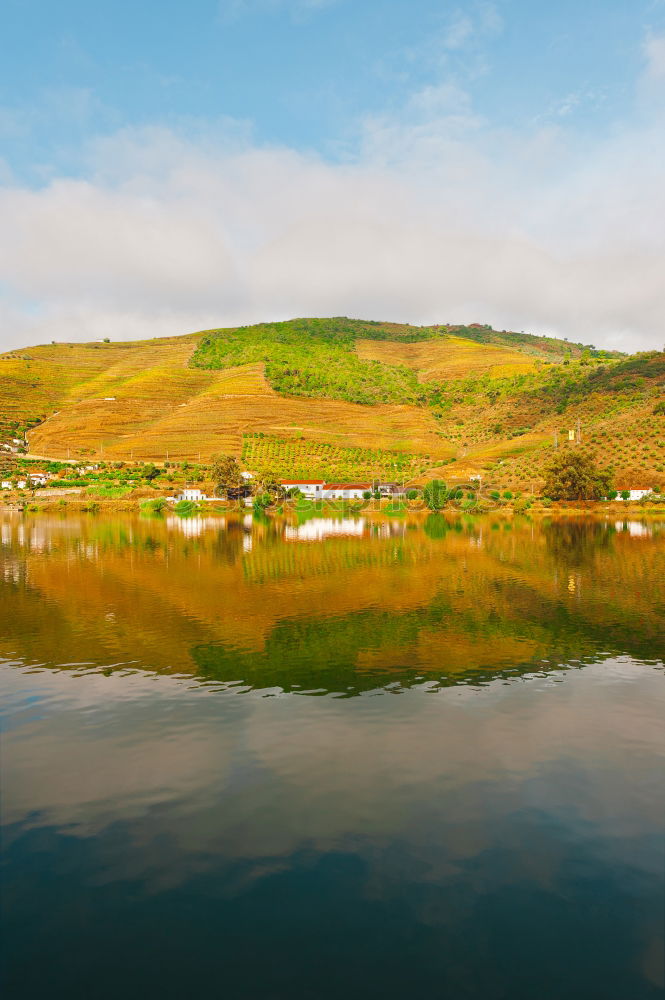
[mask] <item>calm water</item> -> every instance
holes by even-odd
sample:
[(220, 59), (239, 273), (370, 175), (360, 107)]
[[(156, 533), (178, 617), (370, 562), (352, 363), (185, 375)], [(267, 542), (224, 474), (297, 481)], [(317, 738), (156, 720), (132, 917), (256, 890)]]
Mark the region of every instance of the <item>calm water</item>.
[(0, 523), (0, 687), (2, 698), (2, 948), (5, 997), (55, 1000), (208, 997), (248, 1000), (447, 998), (451, 1000), (645, 1000), (663, 996), (665, 524), (569, 522), (547, 524), (395, 519), (380, 526), (357, 519), (275, 522), (7, 515)]

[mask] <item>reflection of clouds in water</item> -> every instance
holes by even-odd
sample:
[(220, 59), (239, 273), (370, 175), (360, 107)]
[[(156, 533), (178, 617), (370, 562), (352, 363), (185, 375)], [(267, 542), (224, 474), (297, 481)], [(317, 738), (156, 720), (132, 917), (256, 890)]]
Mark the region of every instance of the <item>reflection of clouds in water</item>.
[[(171, 678), (78, 676), (44, 673), (28, 684), (18, 671), (4, 671), (6, 686), (15, 693), (5, 709), (14, 726), (4, 739), (4, 821), (51, 827), (88, 838), (119, 822), (126, 824), (135, 866), (149, 869), (148, 881), (163, 886), (226, 859), (271, 866), (301, 850), (350, 850), (376, 857), (398, 841), (420, 865), (420, 881), (446, 881), (468, 859), (492, 848), (509, 850), (510, 858), (494, 876), (495, 884), (505, 884), (527, 865), (530, 879), (550, 886), (571, 840), (591, 844), (600, 837), (608, 857), (651, 874), (654, 860), (648, 852), (634, 854), (635, 839), (645, 831), (659, 831), (662, 819), (662, 791), (647, 762), (664, 747), (658, 712), (663, 698), (660, 672), (631, 661), (610, 661), (567, 673), (470, 689), (370, 694), (351, 700), (224, 693)], [(371, 862), (367, 893), (389, 892), (390, 879), (373, 882)], [(127, 875), (122, 851), (110, 864), (118, 877)], [(21, 702), (33, 685), (41, 692), (42, 702)], [(635, 783), (635, 755), (645, 762)]]

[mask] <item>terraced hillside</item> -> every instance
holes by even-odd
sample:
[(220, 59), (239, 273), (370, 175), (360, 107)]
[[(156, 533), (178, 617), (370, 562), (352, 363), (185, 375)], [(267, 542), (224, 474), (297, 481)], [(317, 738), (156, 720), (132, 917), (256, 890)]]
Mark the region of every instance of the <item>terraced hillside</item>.
[[(27, 435), (30, 454), (52, 457), (205, 461), (218, 452), (236, 453), (249, 468), (267, 466), (281, 474), (333, 475), (345, 471), (411, 481), (437, 474), (446, 479), (463, 479), (473, 473), (496, 485), (527, 490), (535, 487), (554, 446), (587, 448), (615, 468), (618, 487), (665, 485), (664, 410), (665, 356), (662, 352), (626, 357), (559, 340), (476, 327), (418, 327), (340, 319), (299, 320), (139, 342), (47, 345), (0, 355), (0, 442)], [(567, 443), (571, 428), (577, 440)]]

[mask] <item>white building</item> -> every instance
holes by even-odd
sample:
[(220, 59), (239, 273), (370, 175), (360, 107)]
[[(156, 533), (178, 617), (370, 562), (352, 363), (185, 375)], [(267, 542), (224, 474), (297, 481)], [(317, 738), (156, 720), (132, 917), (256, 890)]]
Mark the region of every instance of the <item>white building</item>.
[(281, 480), (280, 484), (287, 492), (292, 489), (296, 488), (306, 497), (317, 500), (322, 498), (325, 484), (324, 480), (303, 480), (292, 479), (288, 480)]
[(325, 484), (322, 493), (324, 499), (339, 499), (343, 500), (358, 499), (362, 499), (365, 492), (371, 491), (371, 483), (333, 483), (331, 484)]
[(0, 486), (3, 490), (7, 490), (12, 488), (12, 482), (8, 480), (5, 480), (1, 482)]
[(646, 495), (652, 492), (652, 490), (647, 488), (640, 488), (636, 489), (632, 489), (625, 491), (618, 490), (617, 500), (625, 500), (622, 496), (622, 492), (628, 492), (629, 496), (625, 498), (627, 502), (641, 500)]
[(196, 503), (207, 500), (209, 498), (199, 489), (189, 488), (185, 488), (176, 499), (178, 501), (187, 501)]

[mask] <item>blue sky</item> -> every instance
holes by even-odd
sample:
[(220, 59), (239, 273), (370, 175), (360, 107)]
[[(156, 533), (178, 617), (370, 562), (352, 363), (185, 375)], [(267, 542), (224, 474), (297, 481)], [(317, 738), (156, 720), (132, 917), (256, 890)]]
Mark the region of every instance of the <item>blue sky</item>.
[(476, 112), (497, 125), (511, 127), (564, 117), (580, 129), (603, 130), (631, 108), (634, 81), (642, 68), (644, 36), (665, 30), (665, 4), (619, 0), (559, 0), (554, 4), (522, 0), (499, 3), (458, 4), (429, 0), (224, 0), (92, 3), (87, 0), (5, 0), (0, 88), (5, 114), (15, 112), (16, 128), (4, 136), (5, 155), (18, 175), (38, 181), (36, 170), (64, 162), (76, 171), (75, 146), (91, 132), (158, 122), (184, 129), (228, 117), (248, 123), (256, 141), (312, 149), (332, 158), (352, 153), (359, 118), (391, 109), (428, 84), (452, 77), (472, 95)]
[[(24, 270), (12, 259), (2, 273), (6, 343), (37, 333), (59, 332), (64, 323), (79, 336), (115, 324), (116, 336), (134, 335), (144, 321), (153, 331), (185, 330), (208, 318), (222, 324), (315, 310), (335, 313), (368, 308), (376, 316), (417, 322), (462, 318), (470, 310), (483, 310), (472, 318), (647, 347), (660, 334), (650, 328), (658, 307), (651, 284), (639, 290), (637, 272), (613, 318), (581, 300), (579, 309), (556, 309), (556, 282), (561, 281), (561, 297), (575, 294), (571, 278), (582, 253), (590, 272), (620, 228), (625, 232), (624, 208), (613, 218), (618, 191), (628, 191), (632, 209), (626, 246), (620, 251), (645, 273), (658, 267), (658, 231), (634, 225), (634, 212), (654, 215), (654, 167), (638, 166), (662, 153), (657, 136), (663, 121), (665, 2), (663, 0), (436, 2), (436, 0), (4, 0), (0, 66), (0, 177), (11, 215), (19, 229), (12, 235), (27, 248), (56, 214), (61, 224), (61, 235), (48, 231), (55, 249), (69, 218), (74, 223), (64, 248), (73, 273), (48, 272), (48, 260)], [(150, 223), (140, 214), (147, 198), (158, 230), (183, 233), (188, 250), (220, 265), (219, 282), (212, 267), (206, 287), (188, 277), (177, 281), (179, 262), (159, 262), (152, 248), (143, 296), (134, 276), (128, 285), (120, 260), (116, 282), (107, 275), (114, 261), (107, 245), (96, 272), (89, 272), (90, 257), (100, 249), (93, 243), (101, 203), (126, 220), (109, 241), (123, 257), (135, 217), (138, 239)], [(295, 253), (298, 230), (311, 258), (311, 227), (321, 227), (331, 204), (338, 198), (349, 241), (374, 260), (363, 291), (363, 252), (347, 272), (343, 261), (326, 251), (315, 274)], [(436, 269), (423, 283), (414, 262), (419, 232), (426, 247), (448, 272), (451, 239), (464, 247), (467, 276), (477, 272), (477, 288), (467, 279), (462, 295), (449, 284), (436, 297)], [(543, 302), (551, 305), (520, 308), (519, 284), (524, 258), (502, 250), (512, 239), (533, 244), (542, 260)], [(210, 217), (201, 224), (191, 179), (193, 169), (206, 173)], [(497, 293), (495, 269), (484, 272), (490, 252), (515, 288), (513, 297)], [(76, 240), (88, 271), (87, 288), (76, 291)], [(288, 188), (292, 218), (272, 211)], [(581, 234), (575, 222), (588, 201), (592, 203), (587, 227)], [(643, 318), (628, 322), (637, 301), (649, 299)], [(408, 257), (385, 248), (415, 240)], [(276, 279), (270, 248), (283, 246)], [(395, 295), (390, 286), (403, 275), (405, 295)], [(602, 274), (616, 286), (617, 261)], [(308, 193), (308, 217), (298, 199), (298, 188)], [(429, 221), (421, 201), (428, 196), (435, 208)], [(365, 217), (379, 187), (385, 195)], [(293, 286), (287, 295), (274, 293), (285, 282)], [(624, 162), (627, 143), (635, 162)]]

